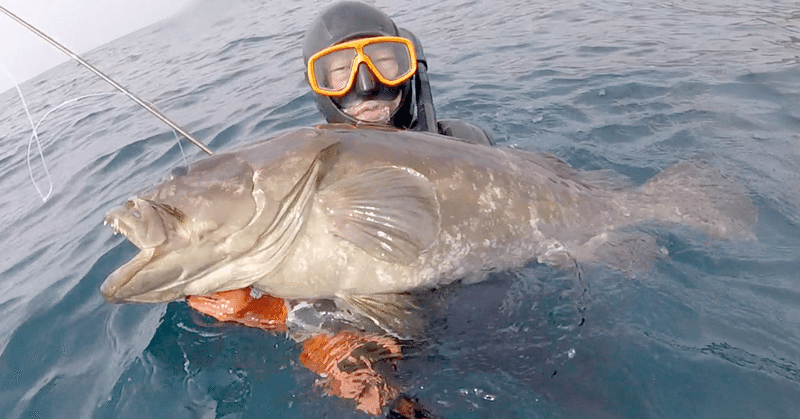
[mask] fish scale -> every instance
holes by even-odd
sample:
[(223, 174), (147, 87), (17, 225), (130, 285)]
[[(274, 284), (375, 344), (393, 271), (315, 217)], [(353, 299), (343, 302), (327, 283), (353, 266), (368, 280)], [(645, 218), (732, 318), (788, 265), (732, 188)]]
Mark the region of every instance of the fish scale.
[[(299, 299), (339, 298), (374, 312), (382, 300), (389, 306), (403, 307), (392, 295), (427, 287), (435, 287), (465, 278), (472, 282), (483, 279), (487, 272), (518, 267), (531, 260), (567, 270), (581, 263), (606, 262), (622, 270), (645, 265), (662, 254), (653, 240), (644, 239), (635, 226), (648, 223), (683, 223), (713, 236), (752, 238), (749, 229), (755, 221), (755, 209), (741, 188), (696, 161), (676, 165), (639, 188), (620, 189), (605, 182), (592, 182), (597, 176), (575, 170), (552, 156), (509, 149), (468, 144), (430, 133), (330, 125), (294, 131), (241, 149), (206, 158), (143, 193), (155, 208), (163, 204), (186, 216), (182, 220), (167, 211), (142, 211), (139, 218), (129, 214), (130, 203), (112, 211), (106, 221), (117, 226), (119, 216), (128, 219), (120, 232), (140, 244), (149, 243), (135, 259), (112, 273), (101, 288), (109, 302), (161, 302), (251, 286), (276, 297)], [(166, 232), (140, 230), (163, 225)], [(178, 237), (173, 231), (189, 232), (190, 238)], [(147, 240), (148, 235), (166, 240)]]

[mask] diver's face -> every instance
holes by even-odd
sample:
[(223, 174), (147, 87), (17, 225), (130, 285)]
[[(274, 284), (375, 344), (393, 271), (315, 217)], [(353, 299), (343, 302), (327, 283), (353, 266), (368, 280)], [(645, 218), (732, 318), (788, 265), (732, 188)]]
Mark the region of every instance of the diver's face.
[[(334, 103), (341, 108), (344, 113), (360, 121), (378, 124), (388, 124), (392, 116), (401, 103), (401, 88), (384, 85), (379, 81), (365, 63), (361, 62), (355, 70), (356, 74), (353, 85), (349, 91), (342, 96), (333, 98)], [(369, 57), (373, 64), (385, 78), (392, 79), (397, 77), (401, 70), (398, 60), (392, 48), (376, 45), (367, 46), (372, 48), (369, 52)], [(342, 54), (337, 57), (332, 57), (326, 63), (327, 67), (326, 76), (329, 86), (343, 86), (347, 84), (352, 72), (353, 57)]]
[(392, 116), (399, 106), (401, 99), (401, 92), (399, 88), (386, 86), (376, 80), (367, 67), (362, 63), (359, 67), (354, 85), (349, 92), (342, 96), (333, 100), (342, 110), (346, 114), (360, 121), (378, 124), (388, 124)]

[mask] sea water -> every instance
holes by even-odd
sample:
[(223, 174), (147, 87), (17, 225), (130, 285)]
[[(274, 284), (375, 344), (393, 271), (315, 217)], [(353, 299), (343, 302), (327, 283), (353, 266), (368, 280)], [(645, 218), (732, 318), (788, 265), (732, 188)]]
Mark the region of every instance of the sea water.
[[(747, 189), (759, 212), (755, 241), (717, 241), (682, 227), (646, 226), (667, 254), (651, 271), (623, 272), (587, 264), (578, 275), (535, 264), (494, 275), (489, 282), (449, 289), (444, 311), (432, 325), (426, 340), (411, 347), (397, 374), (401, 386), (430, 410), (446, 418), (796, 418), (800, 413), (800, 84), (800, 12), (795, 1), (576, 1), (420, 1), (375, 3), (424, 42), (438, 117), (468, 120), (492, 132), (499, 145), (554, 153), (580, 169), (611, 169), (640, 184), (676, 162), (699, 157)], [(84, 97), (48, 115), (38, 129), (44, 159), (29, 142), (31, 131), (16, 92), (0, 94), (0, 414), (5, 418), (363, 418), (348, 402), (325, 396), (315, 375), (298, 364), (299, 347), (285, 336), (216, 322), (190, 310), (184, 302), (155, 305), (109, 305), (97, 290), (107, 275), (132, 257), (136, 249), (101, 223), (105, 212), (166, 175), (172, 168), (204, 156), (186, 141), (180, 148), (172, 131), (122, 95)], [(202, 1), (180, 16), (146, 28), (85, 54), (85, 58), (155, 105), (216, 151), (231, 149), (293, 129), (323, 122), (303, 77), (301, 43), (305, 27), (326, 2)], [(71, 61), (21, 85), (35, 121), (64, 101), (113, 89)], [(44, 203), (33, 184), (46, 193), (52, 180), (52, 193)]]

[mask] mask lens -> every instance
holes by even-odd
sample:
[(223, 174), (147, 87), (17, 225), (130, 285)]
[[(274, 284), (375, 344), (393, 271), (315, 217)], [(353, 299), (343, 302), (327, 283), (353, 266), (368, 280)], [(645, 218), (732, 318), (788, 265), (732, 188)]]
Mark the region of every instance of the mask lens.
[(371, 72), (376, 76), (381, 83), (390, 86), (396, 86), (412, 77), (416, 70), (416, 60), (413, 47), (409, 41), (403, 38), (393, 37), (375, 37), (350, 41), (327, 48), (309, 58), (308, 69), (308, 79), (316, 93), (328, 96), (338, 96), (346, 94), (351, 87), (360, 63), (367, 63)]
[(412, 71), (410, 51), (405, 44), (398, 42), (385, 41), (366, 45), (362, 48), (364, 53), (383, 78), (390, 82), (401, 82)]
[(333, 92), (343, 91), (347, 88), (354, 71), (353, 63), (357, 55), (356, 49), (352, 48), (349, 48), (331, 52), (316, 59), (314, 63), (314, 73), (318, 87), (322, 90)]

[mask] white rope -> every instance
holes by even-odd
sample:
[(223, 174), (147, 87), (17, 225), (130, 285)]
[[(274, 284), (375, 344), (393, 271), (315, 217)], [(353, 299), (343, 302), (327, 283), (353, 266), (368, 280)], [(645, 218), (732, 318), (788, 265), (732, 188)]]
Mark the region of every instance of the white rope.
[[(28, 168), (31, 180), (36, 190), (43, 202), (47, 201), (51, 194), (53, 189), (53, 183), (43, 155), (42, 147), (36, 131), (36, 127), (33, 122), (32, 118), (22, 92), (18, 84), (8, 70), (0, 64), (0, 67), (6, 75), (13, 83), (17, 91), (28, 119), (33, 131), (28, 144), (27, 159)], [(33, 171), (31, 165), (31, 149), (34, 141), (36, 142), (40, 158), (42, 162), (42, 166), (49, 184), (48, 192), (44, 194), (39, 187), (34, 178)]]
[[(27, 155), (27, 164), (30, 177), (33, 184), (36, 190), (43, 202), (47, 201), (51, 195), (53, 190), (53, 183), (44, 157), (40, 140), (37, 131), (42, 122), (52, 113), (61, 108), (86, 98), (103, 96), (118, 95), (124, 94), (119, 92), (105, 93), (98, 93), (90, 94), (67, 100), (55, 107), (47, 111), (38, 122), (34, 125), (33, 120), (23, 94), (18, 84), (8, 70), (0, 64), (0, 67), (15, 87), (19, 96), (31, 127), (32, 131), (28, 144)], [(42, 192), (34, 177), (31, 161), (31, 149), (35, 141), (49, 187), (46, 194)], [(188, 165), (185, 153), (177, 133), (173, 128), (172, 130), (173, 134), (179, 147), (184, 165)], [(147, 102), (154, 108), (154, 104)]]

